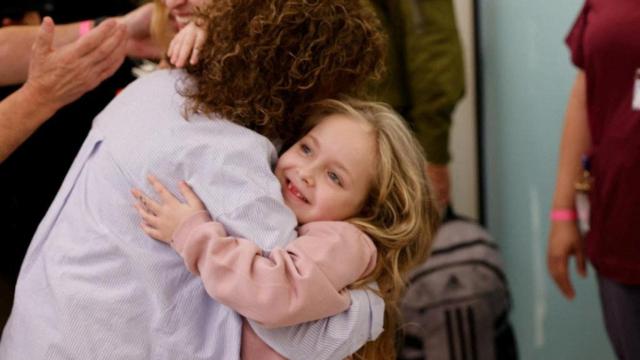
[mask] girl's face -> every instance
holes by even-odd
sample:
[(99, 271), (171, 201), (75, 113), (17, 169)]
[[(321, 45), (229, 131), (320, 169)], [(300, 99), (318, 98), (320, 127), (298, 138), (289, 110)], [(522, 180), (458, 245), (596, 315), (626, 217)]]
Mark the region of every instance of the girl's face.
[(363, 206), (373, 182), (376, 169), (376, 142), (373, 130), (369, 125), (351, 117), (336, 114), (326, 117), (307, 134), (280, 157), (276, 166), (275, 174), (280, 182), (285, 203), (292, 209), (301, 225), (312, 221), (332, 221), (345, 220), (358, 214)]
[(168, 10), (170, 14), (171, 19), (175, 21), (179, 29), (180, 29), (187, 25), (191, 20), (193, 14), (195, 10), (195, 8), (205, 4), (206, 0), (163, 0), (164, 3)]

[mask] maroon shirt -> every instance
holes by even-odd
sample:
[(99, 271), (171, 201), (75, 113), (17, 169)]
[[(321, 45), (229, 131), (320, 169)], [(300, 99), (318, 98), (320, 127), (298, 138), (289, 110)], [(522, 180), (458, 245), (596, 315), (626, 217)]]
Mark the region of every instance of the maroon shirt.
[(591, 230), (587, 236), (587, 254), (598, 272), (611, 279), (625, 284), (640, 284), (640, 111), (632, 109), (634, 78), (636, 70), (640, 68), (640, 0), (587, 0), (566, 40), (570, 49), (573, 63), (584, 71), (586, 75), (588, 118), (592, 142), (592, 172), (595, 178), (594, 188), (590, 194), (591, 206)]

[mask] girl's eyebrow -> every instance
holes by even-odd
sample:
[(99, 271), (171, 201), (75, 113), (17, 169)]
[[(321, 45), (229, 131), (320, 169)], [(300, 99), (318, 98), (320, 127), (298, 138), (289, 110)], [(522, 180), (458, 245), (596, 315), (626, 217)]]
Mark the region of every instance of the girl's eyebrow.
[(307, 134), (306, 138), (309, 138), (313, 144), (313, 145), (319, 149), (321, 148), (320, 142), (317, 139), (314, 135), (309, 133), (310, 134)]

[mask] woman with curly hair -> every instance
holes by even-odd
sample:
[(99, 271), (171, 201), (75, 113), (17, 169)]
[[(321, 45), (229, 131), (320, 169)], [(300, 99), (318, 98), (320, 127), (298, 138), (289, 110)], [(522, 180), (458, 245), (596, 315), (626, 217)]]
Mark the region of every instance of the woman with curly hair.
[[(296, 218), (283, 202), (280, 186), (271, 169), (277, 156), (275, 144), (287, 143), (300, 129), (307, 103), (353, 90), (379, 70), (384, 49), (375, 16), (354, 0), (216, 0), (204, 10), (208, 33), (198, 65), (182, 70), (160, 70), (135, 81), (119, 94), (96, 119), (57, 196), (33, 238), (19, 276), (12, 313), (1, 338), (0, 358), (51, 359), (239, 359), (242, 322), (240, 316), (208, 296), (200, 279), (189, 273), (178, 254), (139, 231), (137, 215), (129, 203), (129, 188), (151, 191), (144, 179), (151, 172), (170, 184), (185, 179), (192, 185), (213, 217), (233, 236), (258, 239), (260, 247), (267, 250), (283, 246), (296, 237)], [(380, 333), (384, 304), (372, 291), (358, 290), (350, 291), (350, 309), (336, 316), (273, 331), (269, 342), (287, 359), (333, 359), (347, 356)]]

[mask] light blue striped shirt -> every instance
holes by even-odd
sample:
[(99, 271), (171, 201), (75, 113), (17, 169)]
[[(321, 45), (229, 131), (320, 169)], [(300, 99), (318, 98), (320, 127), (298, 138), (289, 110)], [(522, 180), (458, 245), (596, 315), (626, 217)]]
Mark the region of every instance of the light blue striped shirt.
[[(256, 240), (265, 249), (282, 246), (295, 237), (296, 218), (283, 203), (279, 185), (271, 170), (277, 154), (271, 142), (263, 136), (227, 121), (192, 115), (187, 122), (182, 117), (185, 102), (176, 90), (182, 84), (183, 72), (166, 70), (156, 72), (132, 83), (99, 114), (53, 203), (34, 236), (20, 272), (13, 309), (0, 343), (0, 359), (239, 359), (241, 319), (235, 312), (211, 299), (206, 293), (199, 279), (188, 272), (181, 258), (169, 247), (146, 236), (139, 228), (139, 218), (132, 207), (131, 188), (136, 187), (152, 193), (145, 179), (147, 174), (154, 174), (175, 192), (178, 180), (187, 179), (214, 217), (225, 225), (230, 234)], [(282, 329), (268, 330), (253, 324), (256, 331), (269, 345), (290, 359), (342, 359), (381, 332), (384, 306), (381, 299), (369, 292), (353, 291), (351, 310), (331, 318)]]

